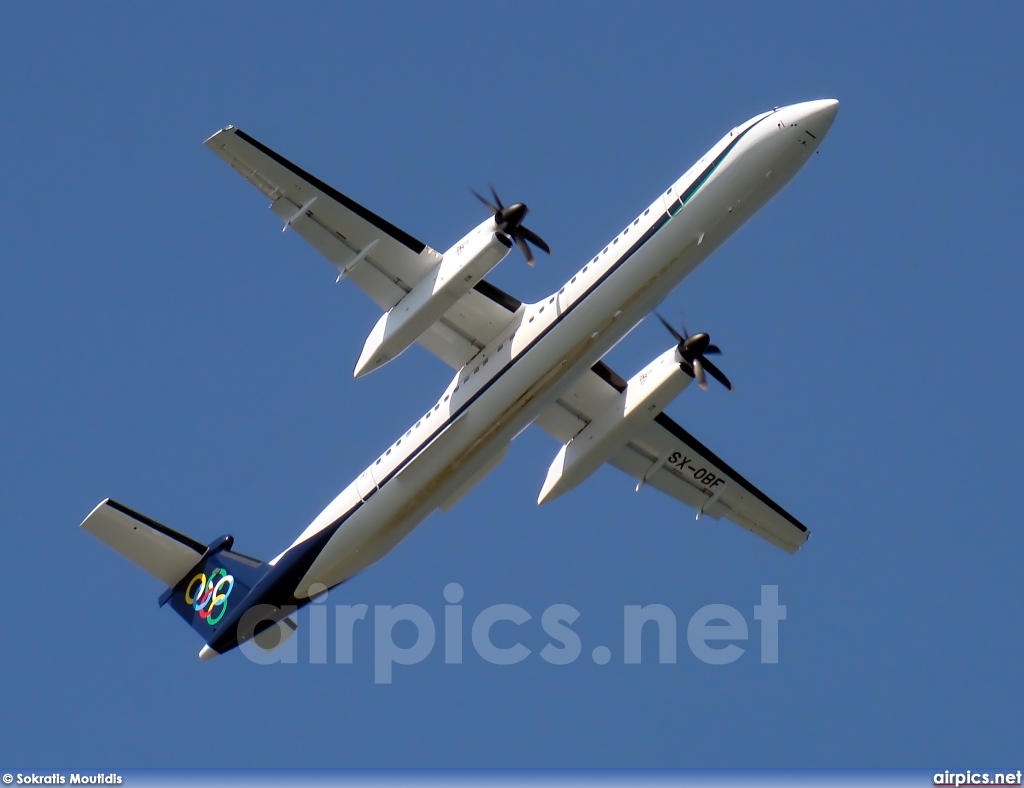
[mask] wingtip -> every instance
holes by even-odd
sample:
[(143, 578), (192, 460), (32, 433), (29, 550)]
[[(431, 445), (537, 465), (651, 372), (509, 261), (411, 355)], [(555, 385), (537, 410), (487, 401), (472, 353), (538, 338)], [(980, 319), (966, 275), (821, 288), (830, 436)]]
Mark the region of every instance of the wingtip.
[(101, 510), (110, 503), (111, 499), (109, 497), (104, 499), (93, 508), (83, 521), (79, 525), (80, 528), (85, 528), (87, 524), (89, 524), (90, 520), (97, 512)]
[(222, 134), (228, 134), (233, 133), (237, 130), (233, 125), (229, 125), (212, 134), (204, 141), (204, 145), (211, 146), (211, 143)]

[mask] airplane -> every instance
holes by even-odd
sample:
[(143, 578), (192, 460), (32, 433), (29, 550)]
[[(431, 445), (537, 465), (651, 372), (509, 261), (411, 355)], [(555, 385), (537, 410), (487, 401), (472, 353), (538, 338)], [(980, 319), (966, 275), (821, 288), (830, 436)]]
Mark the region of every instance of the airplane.
[(382, 558), (434, 510), (448, 511), (503, 460), (513, 439), (532, 422), (563, 444), (548, 471), (537, 502), (543, 504), (573, 489), (607, 462), (635, 480), (637, 491), (648, 485), (695, 509), (697, 517), (726, 518), (793, 555), (806, 541), (810, 531), (665, 413), (663, 409), (693, 381), (706, 388), (708, 376), (730, 389), (732, 384), (709, 357), (719, 352), (706, 333), (690, 335), (662, 319), (675, 344), (627, 381), (602, 362), (602, 357), (657, 307), (673, 289), (785, 185), (817, 151), (837, 116), (838, 100), (826, 99), (773, 108), (733, 128), (554, 293), (534, 303), (522, 303), (483, 278), (516, 247), (533, 264), (533, 247), (549, 252), (546, 242), (522, 224), (529, 209), (522, 202), (506, 206), (492, 187), (489, 199), (477, 194), (491, 214), (443, 255), (310, 174), (236, 127), (227, 126), (204, 144), (262, 192), (283, 224), (306, 240), (380, 307), (383, 313), (365, 341), (353, 373), (366, 376), (418, 343), (456, 371), (437, 401), (325, 508), (288, 548), (267, 563), (234, 551), (230, 534), (204, 544), (108, 498), (100, 503), (80, 526), (168, 586), (158, 601), (173, 608), (205, 639), (199, 657), (204, 661), (250, 641), (269, 652), (296, 632), (292, 613), (317, 595), (344, 582)]

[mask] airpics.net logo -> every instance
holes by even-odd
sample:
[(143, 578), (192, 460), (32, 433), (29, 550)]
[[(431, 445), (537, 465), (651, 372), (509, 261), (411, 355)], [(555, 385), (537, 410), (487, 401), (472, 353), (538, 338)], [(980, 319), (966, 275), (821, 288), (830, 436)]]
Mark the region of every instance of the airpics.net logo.
[[(562, 667), (586, 658), (583, 639), (573, 626), (582, 617), (578, 608), (564, 603), (548, 605), (538, 617), (519, 605), (506, 603), (490, 605), (476, 612), (465, 604), (465, 592), (459, 582), (445, 585), (442, 621), (439, 625), (429, 611), (418, 604), (374, 605), (358, 604), (328, 604), (328, 592), (312, 588), (314, 595), (296, 635), (268, 653), (250, 640), (239, 648), (251, 662), (263, 665), (298, 663), (301, 644), (309, 664), (349, 665), (371, 644), (375, 684), (392, 684), (396, 666), (404, 668), (424, 662), (438, 647), (443, 648), (444, 664), (457, 665), (474, 658), (495, 666), (512, 666), (532, 659)], [(787, 607), (779, 603), (778, 585), (760, 585), (760, 600), (751, 606), (755, 632), (746, 614), (728, 604), (706, 604), (684, 619), (666, 604), (623, 605), (620, 630), (605, 641), (621, 644), (621, 653), (605, 645), (590, 646), (588, 656), (597, 665), (607, 665), (615, 658), (628, 666), (656, 660), (662, 664), (676, 664), (682, 638), (694, 658), (709, 665), (729, 665), (756, 649), (762, 664), (779, 663), (779, 624), (787, 618)], [(256, 606), (244, 614), (240, 626), (248, 632), (258, 628), (259, 622), (294, 614), (294, 609)], [(524, 639), (535, 644), (534, 650), (523, 644)], [(538, 648), (538, 634), (546, 642)]]
[(1015, 785), (1020, 786), (1022, 782), (1022, 770), (994, 773), (965, 771), (967, 772), (952, 772), (948, 771), (934, 773), (933, 780), (933, 786), (951, 786), (955, 787), (964, 786)]

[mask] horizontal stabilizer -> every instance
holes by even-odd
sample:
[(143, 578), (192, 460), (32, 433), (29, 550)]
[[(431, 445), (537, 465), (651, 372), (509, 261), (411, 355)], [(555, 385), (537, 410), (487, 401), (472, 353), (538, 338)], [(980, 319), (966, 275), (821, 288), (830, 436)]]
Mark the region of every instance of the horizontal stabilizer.
[(169, 587), (173, 587), (199, 562), (206, 550), (206, 545), (177, 532), (111, 499), (107, 499), (98, 505), (82, 523), (81, 528), (97, 538)]
[[(213, 638), (221, 621), (228, 612), (246, 611), (248, 594), (270, 570), (270, 566), (258, 559), (233, 551), (233, 537), (225, 534), (206, 545), (171, 529), (115, 501), (108, 499), (97, 506), (80, 526), (162, 582), (168, 587), (158, 600), (161, 606), (168, 604), (209, 643)], [(292, 635), (297, 627), (293, 619), (259, 620), (255, 633), (256, 645), (265, 650), (271, 650)], [(218, 653), (207, 646), (200, 655), (206, 659)]]

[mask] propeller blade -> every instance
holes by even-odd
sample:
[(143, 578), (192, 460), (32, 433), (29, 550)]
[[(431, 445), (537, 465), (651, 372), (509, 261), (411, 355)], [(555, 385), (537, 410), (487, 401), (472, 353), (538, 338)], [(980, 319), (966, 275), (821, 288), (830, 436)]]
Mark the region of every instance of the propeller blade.
[(528, 245), (523, 239), (517, 235), (515, 238), (515, 242), (517, 247), (525, 257), (528, 264), (532, 267), (535, 263), (532, 251)]
[(551, 251), (548, 245), (540, 237), (524, 226), (520, 225), (519, 229), (519, 233), (523, 238), (531, 243), (538, 248), (550, 255)]
[(682, 343), (686, 341), (671, 324), (660, 315), (660, 313), (655, 312), (655, 314), (660, 321), (671, 334), (678, 343)]
[(704, 359), (703, 365), (707, 372), (730, 391), (733, 390), (731, 383), (728, 379), (710, 360)]
[(706, 377), (704, 373), (704, 368), (701, 363), (700, 359), (694, 359), (692, 364), (695, 377), (700, 387), (706, 391), (708, 388)]
[(721, 354), (722, 352), (720, 348), (716, 345), (710, 344), (705, 351), (705, 355), (710, 353), (711, 354)]
[(504, 206), (493, 185), (494, 184), (489, 184), (491, 192), (495, 201), (495, 202), (500, 210), (504, 210), (505, 206)]
[(500, 211), (494, 205), (481, 195), (471, 188), (470, 190), (472, 194), (478, 198), (492, 213), (496, 215)]
[(489, 184), (490, 192), (494, 202), (492, 202), (471, 188), (471, 193), (493, 213), (497, 231), (511, 238), (530, 266), (534, 266), (535, 261), (534, 255), (529, 243), (551, 255), (551, 249), (546, 242), (535, 233), (521, 224), (528, 211), (526, 204), (518, 203), (505, 207), (493, 184)]

